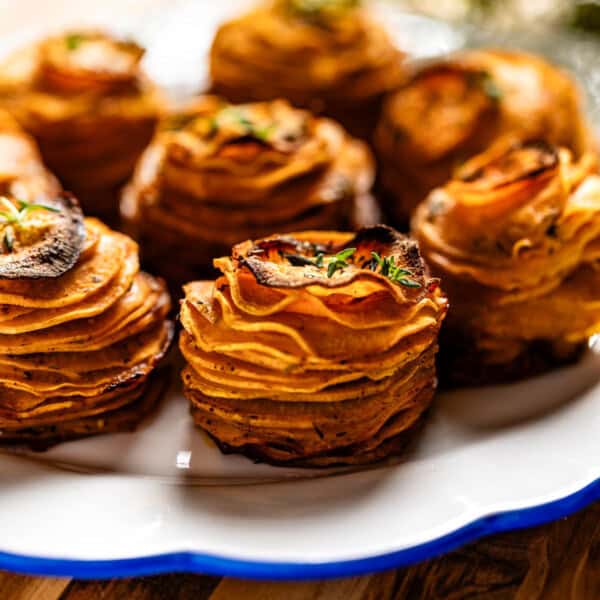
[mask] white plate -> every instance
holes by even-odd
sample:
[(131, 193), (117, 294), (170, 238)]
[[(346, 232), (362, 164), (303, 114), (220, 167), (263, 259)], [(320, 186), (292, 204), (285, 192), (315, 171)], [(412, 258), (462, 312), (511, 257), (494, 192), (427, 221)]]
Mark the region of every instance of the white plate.
[[(207, 438), (192, 427), (186, 403), (176, 384), (158, 413), (136, 433), (113, 435), (64, 444), (45, 454), (0, 455), (0, 568), (39, 574), (90, 577), (128, 576), (179, 570), (273, 579), (342, 576), (378, 570), (421, 560), (488, 533), (537, 524), (567, 514), (600, 497), (600, 351), (591, 350), (579, 365), (514, 385), (464, 391), (439, 396), (429, 422), (413, 453), (401, 463), (360, 471), (309, 471), (256, 465), (242, 457), (223, 456)], [(147, 65), (154, 76), (180, 96), (199, 88), (204, 77), (203, 58), (214, 28), (224, 12), (216, 3), (184, 1), (172, 3), (152, 2), (153, 10), (138, 16), (129, 4), (129, 17), (115, 21), (114, 11), (99, 9), (85, 20), (114, 25), (138, 35), (150, 48)], [(462, 42), (461, 34), (422, 18), (400, 14), (383, 5), (387, 21), (421, 57), (449, 50)], [(40, 31), (26, 30), (28, 34), (4, 38), (4, 51)], [(46, 25), (52, 29), (63, 25), (66, 21), (54, 16)], [(78, 4), (83, 14), (92, 4), (83, 0)], [(69, 22), (81, 20), (70, 12)]]
[(600, 352), (591, 350), (580, 364), (519, 384), (441, 394), (422, 437), (406, 462), (353, 473), (278, 468), (254, 464), (242, 457), (224, 456), (191, 425), (186, 402), (174, 388), (158, 415), (134, 434), (120, 434), (64, 444), (45, 454), (19, 456), (0, 455), (0, 567), (37, 573), (92, 577), (188, 570), (251, 577), (286, 578), (338, 576), (371, 571), (418, 560), (489, 532), (535, 524), (567, 514), (600, 496)]

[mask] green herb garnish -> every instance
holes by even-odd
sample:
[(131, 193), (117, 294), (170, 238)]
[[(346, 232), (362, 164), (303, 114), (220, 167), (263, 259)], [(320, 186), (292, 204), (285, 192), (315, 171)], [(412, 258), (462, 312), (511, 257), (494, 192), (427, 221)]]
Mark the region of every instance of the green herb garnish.
[(373, 261), (371, 264), (371, 270), (376, 271), (378, 266), (382, 275), (385, 276), (393, 282), (410, 288), (420, 288), (421, 284), (411, 278), (415, 275), (410, 271), (400, 266), (395, 264), (395, 259), (393, 256), (389, 257), (381, 257), (378, 253), (373, 251), (371, 254)]
[(83, 35), (79, 34), (70, 34), (65, 37), (65, 43), (68, 50), (72, 51), (77, 49), (85, 39)]
[(347, 259), (351, 257), (356, 251), (356, 248), (347, 248), (333, 256), (330, 261), (328, 265), (327, 275), (330, 279), (337, 270), (341, 270), (349, 265)]
[(489, 72), (485, 71), (478, 71), (476, 72), (470, 72), (466, 74), (467, 81), (468, 85), (478, 88), (489, 98), (495, 101), (501, 100), (503, 96), (503, 92), (498, 86), (497, 82)]
[(482, 79), (481, 86), (485, 94), (490, 98), (496, 101), (501, 100), (503, 95), (502, 92), (497, 85), (494, 79), (490, 75), (486, 73)]
[(29, 213), (38, 210), (45, 210), (56, 213), (60, 212), (60, 209), (42, 204), (30, 203), (23, 200), (17, 200), (17, 207), (7, 198), (3, 196), (0, 196), (0, 205), (7, 210), (0, 210), (0, 218), (4, 219), (5, 223), (21, 225)]
[(8, 252), (12, 252), (15, 240), (13, 227), (23, 227), (25, 220), (30, 213), (37, 210), (45, 210), (58, 213), (60, 210), (56, 208), (42, 204), (30, 203), (23, 200), (17, 200), (17, 206), (6, 197), (0, 195), (0, 206), (6, 210), (0, 210), (0, 219), (3, 219), (3, 224), (6, 225), (3, 238), (3, 244)]
[(361, 0), (288, 0), (288, 6), (291, 11), (302, 17), (309, 19), (317, 19), (329, 16), (335, 16), (355, 8), (361, 5)]
[(314, 266), (319, 268), (323, 266), (324, 258), (323, 252), (318, 252), (315, 256), (314, 260), (298, 254), (284, 253), (280, 255), (287, 260), (292, 266)]
[(255, 137), (262, 141), (268, 141), (271, 134), (276, 128), (276, 123), (271, 123), (261, 128), (253, 128), (253, 133)]
[(243, 131), (243, 135), (251, 136), (260, 141), (267, 142), (277, 127), (277, 123), (273, 122), (260, 126), (254, 122), (237, 107), (228, 106), (221, 110), (215, 117), (213, 123), (212, 133), (216, 132), (224, 119), (229, 119), (241, 127)]

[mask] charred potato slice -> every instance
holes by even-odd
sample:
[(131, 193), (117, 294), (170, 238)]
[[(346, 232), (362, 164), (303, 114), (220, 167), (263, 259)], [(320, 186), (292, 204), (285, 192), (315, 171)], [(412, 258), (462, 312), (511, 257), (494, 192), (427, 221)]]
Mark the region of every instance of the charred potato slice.
[(45, 198), (38, 202), (29, 202), (16, 198), (0, 197), (0, 233), (2, 237), (3, 251), (0, 255), (0, 278), (9, 279), (24, 279), (57, 278), (71, 269), (78, 260), (84, 244), (85, 232), (82, 212), (76, 199), (68, 193), (62, 193), (52, 198)]

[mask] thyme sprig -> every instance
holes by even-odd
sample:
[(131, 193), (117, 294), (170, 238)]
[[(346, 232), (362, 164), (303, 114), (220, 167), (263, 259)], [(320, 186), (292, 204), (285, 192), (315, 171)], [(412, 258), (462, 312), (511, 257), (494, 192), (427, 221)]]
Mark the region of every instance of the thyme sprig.
[(68, 50), (72, 51), (77, 49), (85, 39), (83, 35), (79, 34), (70, 34), (65, 37), (65, 43)]
[(331, 278), (337, 270), (342, 270), (350, 264), (346, 261), (356, 252), (356, 248), (346, 248), (335, 255), (331, 258), (328, 264), (327, 273), (328, 278)]
[(14, 227), (21, 228), (28, 215), (32, 212), (38, 210), (45, 210), (58, 213), (60, 209), (42, 204), (32, 203), (23, 200), (17, 199), (15, 204), (5, 196), (0, 196), (0, 206), (5, 210), (0, 210), (0, 218), (5, 226), (3, 238), (3, 245), (8, 252), (13, 252), (15, 238), (14, 231)]
[(305, 18), (318, 20), (321, 16), (333, 16), (344, 13), (361, 5), (361, 0), (288, 0), (288, 6), (292, 12)]
[(301, 255), (291, 254), (285, 254), (281, 255), (293, 266), (313, 266), (319, 268), (323, 268), (327, 257), (327, 277), (332, 278), (336, 271), (341, 270), (349, 266), (348, 259), (354, 255), (356, 248), (347, 248), (334, 255), (326, 257), (323, 251), (317, 251), (313, 260)]
[(413, 279), (414, 275), (411, 271), (404, 268), (399, 265), (396, 265), (394, 256), (386, 257), (382, 257), (376, 252), (372, 250), (371, 255), (373, 259), (371, 263), (371, 270), (376, 271), (378, 266), (382, 275), (385, 276), (393, 282), (410, 288), (420, 288), (422, 285)]
[(265, 142), (269, 139), (273, 131), (275, 131), (277, 125), (274, 121), (263, 126), (259, 126), (247, 117), (241, 109), (229, 106), (221, 110), (215, 117), (215, 123), (217, 130), (223, 118), (230, 118), (237, 124), (243, 128), (245, 135), (248, 135)]

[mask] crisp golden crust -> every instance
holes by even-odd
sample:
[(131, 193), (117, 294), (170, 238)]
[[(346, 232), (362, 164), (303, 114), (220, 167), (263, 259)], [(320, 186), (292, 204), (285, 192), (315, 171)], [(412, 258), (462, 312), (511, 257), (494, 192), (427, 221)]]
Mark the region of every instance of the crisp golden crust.
[(76, 193), (87, 212), (113, 218), (117, 215), (114, 193), (131, 174), (138, 156), (150, 140), (164, 103), (158, 90), (147, 80), (140, 67), (143, 49), (131, 42), (122, 41), (98, 31), (73, 31), (41, 41), (14, 54), (0, 66), (0, 102), (38, 142), (45, 162), (58, 176), (66, 187)]
[(402, 53), (395, 48), (385, 30), (360, 8), (360, 2), (299, 2), (292, 0), (280, 0), (273, 2), (266, 2), (249, 13), (222, 25), (214, 38), (210, 56), (210, 68), (214, 91), (235, 102), (259, 101), (286, 98), (296, 105), (327, 114), (340, 121), (353, 135), (368, 137), (375, 123), (383, 94), (397, 86), (403, 77)]
[(484, 49), (464, 51), (445, 59), (429, 63), (415, 70), (408, 82), (387, 98), (375, 136), (375, 146), (381, 162), (381, 181), (386, 194), (386, 209), (398, 222), (407, 221), (417, 205), (432, 189), (445, 183), (459, 164), (482, 151), (501, 138), (528, 139), (542, 138), (553, 144), (566, 147), (578, 155), (594, 145), (589, 127), (582, 116), (579, 89), (564, 72), (536, 56), (514, 51)]
[[(333, 232), (311, 232), (287, 236), (277, 235), (254, 242), (245, 242), (234, 247), (232, 251), (233, 268), (246, 267), (254, 276), (260, 285), (278, 288), (297, 288), (315, 285), (330, 287), (339, 287), (350, 284), (358, 277), (370, 277), (389, 286), (396, 291), (403, 288), (395, 286), (387, 276), (381, 272), (373, 256), (374, 252), (383, 257), (393, 258), (395, 265), (410, 271), (412, 280), (416, 283), (412, 290), (418, 289), (420, 297), (426, 294), (429, 286), (436, 285), (437, 281), (429, 279), (419, 254), (418, 245), (415, 241), (387, 226), (380, 225), (359, 231), (355, 236)], [(332, 257), (347, 248), (356, 249), (349, 258), (347, 267), (329, 274), (328, 267), (332, 262), (332, 258), (324, 259), (320, 267), (316, 260), (319, 254)], [(217, 259), (217, 266), (221, 265), (224, 259)]]
[(26, 278), (34, 279), (59, 277), (73, 267), (82, 252), (85, 237), (81, 210), (75, 198), (62, 191), (54, 177), (45, 169), (33, 140), (25, 134), (8, 114), (2, 111), (0, 115), (0, 280)]
[[(3, 238), (3, 252), (0, 256), (0, 278), (9, 279), (31, 278), (35, 279), (60, 277), (75, 265), (79, 257), (84, 241), (84, 231), (83, 216), (78, 201), (71, 195), (62, 191), (59, 195), (34, 203), (30, 203), (20, 198), (2, 197), (2, 213), (7, 221), (1, 226)], [(11, 223), (10, 219), (15, 219), (15, 225)]]
[[(597, 265), (600, 254), (600, 180), (595, 157), (589, 153), (574, 162), (569, 151), (538, 142), (500, 143), (465, 164), (444, 187), (433, 191), (416, 212), (412, 227), (424, 256), (434, 273), (441, 276), (453, 307), (447, 323), (447, 340), (463, 350), (452, 350), (453, 355), (467, 356), (461, 379), (472, 367), (474, 380), (483, 380), (476, 371), (491, 373), (502, 371), (521, 375), (575, 356), (579, 347), (591, 336), (600, 331), (600, 272)], [(542, 361), (527, 356), (534, 351), (547, 357)], [(513, 370), (511, 364), (522, 365)]]
[(121, 425), (127, 428), (142, 417), (152, 402), (144, 397), (147, 381), (170, 346), (173, 335), (173, 324), (166, 319), (171, 304), (164, 283), (140, 271), (136, 244), (124, 235), (113, 231), (94, 219), (86, 219), (86, 239), (77, 263), (63, 275), (50, 279), (0, 279), (0, 427), (2, 443), (26, 443), (46, 445), (65, 439), (114, 430)]
[(266, 235), (275, 230), (284, 232), (305, 229), (329, 229), (350, 225), (356, 206), (368, 198), (373, 176), (373, 162), (365, 145), (349, 136), (334, 122), (291, 107), (287, 102), (278, 101), (245, 105), (230, 105), (214, 97), (202, 97), (184, 110), (165, 120), (152, 143), (141, 158), (132, 181), (124, 193), (121, 206), (124, 219), (140, 240), (144, 256), (155, 269), (174, 280), (173, 262), (188, 272), (188, 279), (205, 273), (213, 258), (228, 251), (233, 243)]
[(390, 228), (379, 226), (352, 234), (333, 232), (304, 232), (238, 244), (229, 256), (214, 261), (223, 274), (216, 282), (192, 282), (186, 286), (180, 317), (184, 329), (179, 342), (188, 366), (183, 371), (184, 388), (196, 422), (224, 447), (277, 463), (324, 465), (338, 463), (354, 464), (379, 459), (399, 448), (392, 440), (412, 426), (429, 405), (435, 386), (435, 358), (438, 331), (448, 306), (437, 280), (430, 278), (413, 242)]

